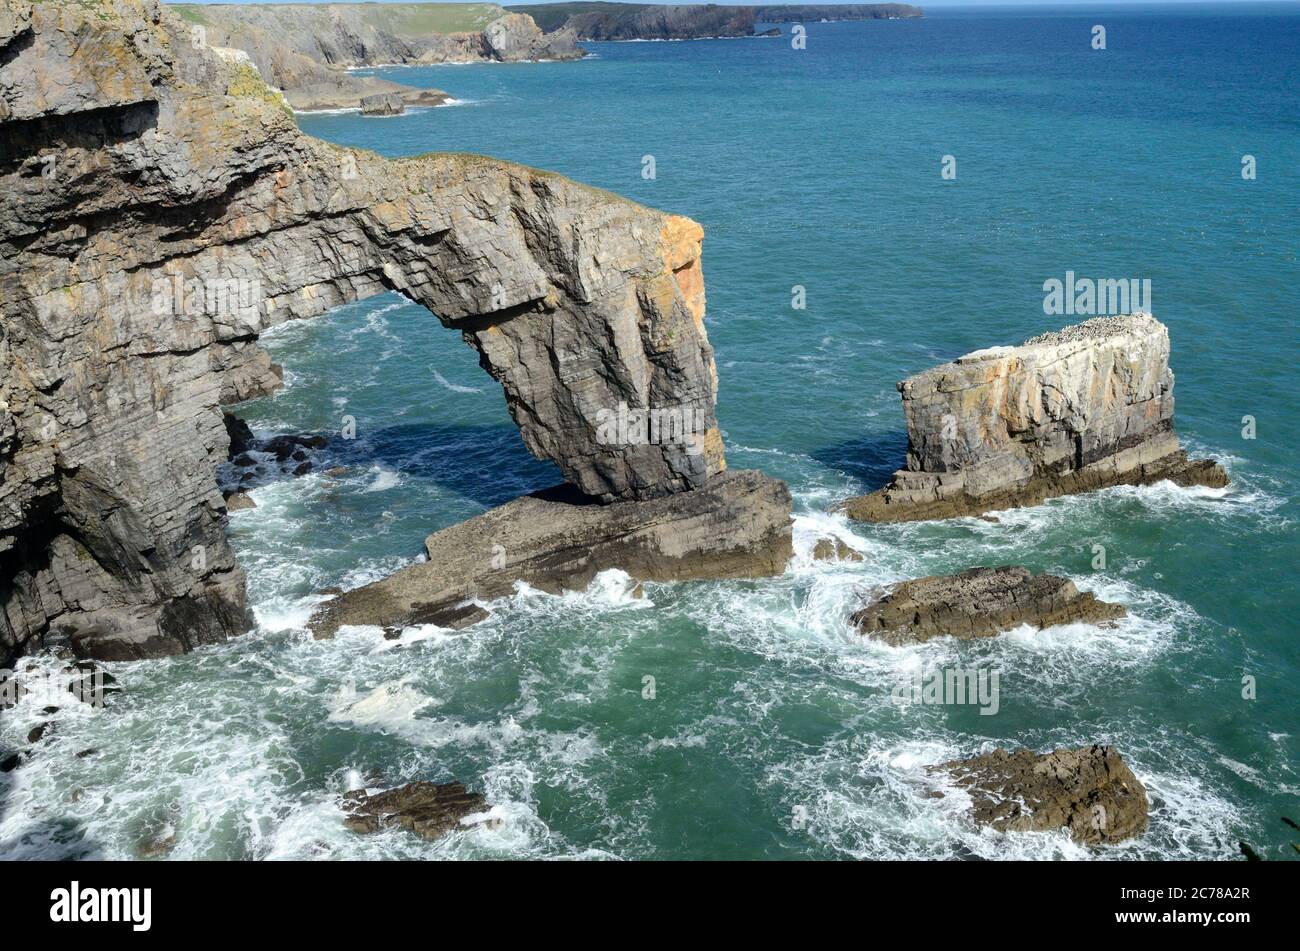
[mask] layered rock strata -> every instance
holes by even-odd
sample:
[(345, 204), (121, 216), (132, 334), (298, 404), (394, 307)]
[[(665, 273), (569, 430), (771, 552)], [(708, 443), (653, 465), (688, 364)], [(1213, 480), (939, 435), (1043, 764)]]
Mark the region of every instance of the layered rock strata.
[(972, 815), (976, 822), (1004, 831), (1051, 831), (1066, 829), (1077, 843), (1088, 845), (1112, 844), (1142, 834), (1147, 829), (1149, 804), (1145, 789), (1114, 748), (1102, 744), (1074, 749), (1060, 749), (1044, 754), (1022, 749), (1011, 752), (1001, 749), (969, 759), (948, 762), (931, 769), (947, 771), (955, 785), (966, 790), (972, 798)]
[(1225, 486), (1228, 480), (1222, 468), (1211, 460), (1188, 460), (1173, 429), (1174, 401), (1167, 328), (1147, 314), (1098, 318), (1029, 340), (1019, 347), (996, 347), (977, 351), (899, 383), (909, 437), (907, 464), (885, 489), (843, 503), (842, 508), (851, 518), (874, 522), (941, 519), (1039, 503), (1048, 498), (1126, 484), (1148, 484), (1168, 479), (1180, 485)]
[[(599, 501), (655, 499), (698, 488), (726, 467), (714, 411), (717, 375), (705, 330), (700, 226), (543, 172), (474, 155), (437, 154), (392, 161), (304, 137), (278, 97), (238, 65), (191, 41), (188, 26), (151, 0), (28, 3), (8, 0), (0, 27), (0, 574), (0, 661), (49, 643), (72, 643), (81, 654), (114, 660), (174, 653), (242, 632), (250, 625), (242, 573), (225, 538), (226, 509), (213, 470), (227, 459), (230, 436), (220, 407), (277, 389), (281, 376), (256, 340), (268, 327), (390, 290), (426, 306), (478, 351), (482, 367), (502, 385), (508, 408), (532, 453), (555, 461), (568, 483)], [(603, 425), (629, 408), (691, 420), (689, 439), (612, 438)]]
[(715, 476), (697, 490), (650, 501), (594, 505), (564, 486), (514, 500), (467, 521), (432, 534), (426, 541), (427, 561), (406, 567), (384, 579), (344, 593), (323, 605), (309, 623), (317, 637), (330, 637), (343, 625), (377, 625), (392, 630), (425, 622), (456, 629), (484, 618), (487, 612), (466, 603), (511, 595), (520, 581), (549, 593), (584, 590), (599, 571), (618, 567), (640, 582), (770, 576), (782, 573), (792, 554), (789, 492), (785, 484), (756, 471), (732, 470)]
[(364, 96), (392, 94), (408, 105), (437, 105), (449, 98), (442, 91), (416, 89), (376, 77), (355, 76), (346, 72), (348, 68), (400, 64), (499, 62), (576, 59), (584, 55), (570, 30), (546, 36), (527, 13), (509, 13), (493, 4), (183, 4), (172, 7), (188, 24), (193, 38), (206, 44), (243, 50), (266, 81), (283, 92), (295, 110), (356, 109)]
[(1090, 593), (1080, 592), (1071, 580), (1051, 575), (1034, 575), (1021, 566), (977, 567), (954, 575), (929, 576), (900, 583), (887, 594), (852, 615), (851, 622), (862, 634), (895, 645), (918, 643), (943, 635), (966, 639), (992, 636), (1026, 624), (1038, 628), (1076, 622), (1104, 624), (1127, 616), (1124, 606), (1101, 601)]

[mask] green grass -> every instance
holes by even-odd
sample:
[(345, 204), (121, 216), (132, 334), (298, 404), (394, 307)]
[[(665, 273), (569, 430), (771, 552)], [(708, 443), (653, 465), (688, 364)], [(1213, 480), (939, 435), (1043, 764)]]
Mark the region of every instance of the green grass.
[(610, 2), (600, 2), (600, 0), (587, 0), (587, 2), (576, 2), (513, 6), (505, 7), (512, 12), (529, 14), (546, 33), (558, 28), (572, 15), (588, 13), (624, 14), (646, 8), (649, 4)]
[[(275, 10), (283, 14), (300, 7), (312, 7), (317, 14), (330, 7), (349, 7), (359, 12), (365, 22), (387, 32), (400, 35), (418, 35), (431, 33), (476, 32), (504, 14), (504, 8), (494, 3), (352, 3), (348, 4), (219, 4), (230, 10)], [(180, 17), (192, 23), (208, 24), (201, 11), (206, 4), (170, 4)]]

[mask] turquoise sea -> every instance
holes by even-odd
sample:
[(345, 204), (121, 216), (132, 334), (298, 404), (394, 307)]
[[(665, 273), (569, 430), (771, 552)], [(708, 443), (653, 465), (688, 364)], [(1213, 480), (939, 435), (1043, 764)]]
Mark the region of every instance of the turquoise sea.
[[(108, 713), (62, 709), (51, 740), (14, 777), (0, 825), (0, 857), (133, 857), (144, 843), (175, 836), (174, 858), (1236, 858), (1240, 839), (1281, 860), (1297, 835), (1279, 817), (1300, 818), (1300, 650), (1293, 603), (1298, 563), (1296, 256), (1300, 238), (1300, 6), (1233, 4), (1192, 7), (930, 11), (924, 20), (807, 24), (807, 49), (776, 39), (590, 45), (583, 62), (381, 69), (373, 73), (450, 92), (457, 104), (381, 120), (346, 113), (299, 116), (307, 133), (394, 156), (441, 150), (480, 152), (538, 166), (701, 221), (706, 231), (704, 266), (728, 463), (787, 479), (795, 497), (797, 556), (784, 577), (760, 581), (649, 585), (642, 601), (612, 572), (585, 593), (556, 597), (524, 590), (485, 623), (458, 634), (421, 627), (392, 642), (367, 629), (317, 643), (301, 628), (322, 586), (362, 584), (416, 558), (426, 534), (560, 478), (525, 452), (500, 393), (456, 334), (396, 295), (369, 299), (318, 320), (277, 327), (265, 343), (287, 372), (284, 392), (239, 408), (258, 432), (337, 431), (343, 414), (357, 417), (358, 440), (323, 453), (313, 474), (256, 488), (257, 508), (230, 519), (260, 629), (226, 645), (163, 661), (110, 665), (125, 689)], [(882, 485), (906, 447), (896, 381), (975, 348), (1019, 341), (1071, 321), (1043, 313), (1043, 283), (1066, 275), (1151, 279), (1153, 313), (1171, 328), (1179, 431), (1190, 449), (1225, 462), (1230, 489), (1121, 488), (974, 521), (863, 527), (826, 513), (833, 501)], [(1039, 748), (1113, 742), (1149, 789), (1152, 823), (1143, 838), (1097, 852), (1055, 833), (1002, 835), (971, 826), (960, 794), (931, 799), (927, 765), (1001, 745)], [(1007, 562), (1060, 573), (1131, 610), (1116, 630), (1080, 625), (902, 650), (860, 641), (846, 617), (873, 589), (907, 577)], [(498, 823), (428, 843), (400, 831), (362, 838), (344, 830), (337, 796), (349, 788), (455, 778), (486, 794)], [(891, 703), (891, 687), (914, 671), (955, 666), (1000, 669), (1000, 710)], [(831, 532), (865, 555), (863, 563), (812, 562), (811, 544)], [(0, 738), (14, 746), (42, 715), (22, 707), (0, 724)], [(1091, 48), (1092, 26), (1106, 27), (1106, 50)], [(791, 308), (792, 286), (806, 288), (806, 310)], [(956, 179), (941, 177), (943, 156), (956, 158)], [(1242, 179), (1244, 155), (1255, 156), (1256, 179)]]

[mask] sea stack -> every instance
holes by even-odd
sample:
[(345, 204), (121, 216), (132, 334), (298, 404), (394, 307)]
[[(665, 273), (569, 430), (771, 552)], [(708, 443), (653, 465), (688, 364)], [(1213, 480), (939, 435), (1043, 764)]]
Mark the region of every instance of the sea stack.
[(890, 486), (842, 505), (849, 517), (871, 523), (948, 518), (1040, 503), (1047, 498), (1127, 484), (1140, 485), (1169, 480), (1181, 485), (1226, 486), (1228, 476), (1214, 460), (1189, 460), (1173, 429), (1174, 401), (1167, 328), (1148, 314), (1096, 318), (1029, 340), (1017, 347), (995, 347), (976, 351), (899, 383), (909, 437), (906, 469), (896, 472)]

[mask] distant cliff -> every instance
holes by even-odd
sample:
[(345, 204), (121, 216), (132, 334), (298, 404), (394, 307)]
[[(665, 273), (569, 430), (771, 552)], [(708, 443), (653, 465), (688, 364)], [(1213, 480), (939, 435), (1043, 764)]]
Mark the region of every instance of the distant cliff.
[(924, 16), (921, 8), (907, 4), (887, 3), (879, 4), (774, 5), (754, 7), (756, 21), (767, 23), (833, 21), (914, 18)]
[(546, 35), (526, 13), (508, 13), (496, 4), (354, 4), (179, 4), (172, 7), (194, 30), (201, 30), (204, 44), (246, 51), (264, 80), (283, 91), (290, 104), (297, 109), (356, 107), (363, 96), (389, 92), (398, 93), (409, 104), (435, 104), (448, 98), (435, 90), (415, 90), (382, 79), (347, 75), (346, 68), (401, 63), (466, 63), (470, 62), (575, 59), (584, 55), (571, 32), (561, 30)]
[(509, 7), (505, 9), (529, 14), (547, 34), (562, 30), (572, 30), (578, 40), (658, 40), (753, 36), (756, 22), (884, 19), (922, 16), (920, 8), (904, 4), (725, 6), (713, 4), (679, 5), (656, 5), (609, 2), (573, 2)]

